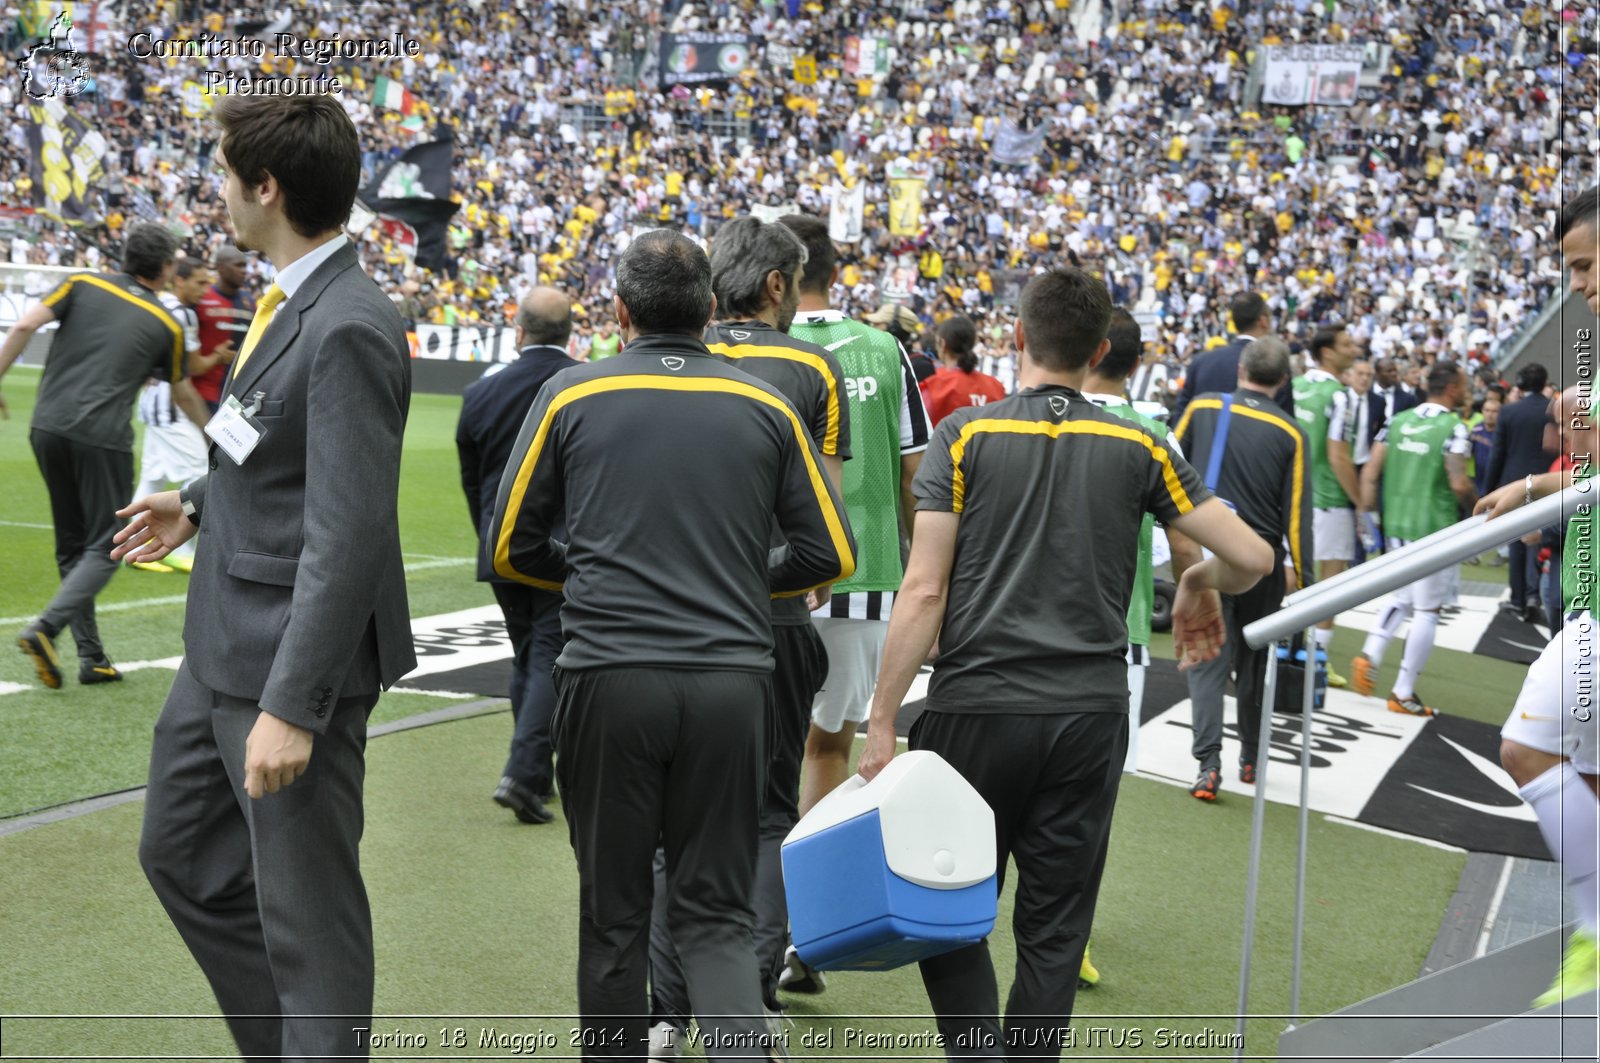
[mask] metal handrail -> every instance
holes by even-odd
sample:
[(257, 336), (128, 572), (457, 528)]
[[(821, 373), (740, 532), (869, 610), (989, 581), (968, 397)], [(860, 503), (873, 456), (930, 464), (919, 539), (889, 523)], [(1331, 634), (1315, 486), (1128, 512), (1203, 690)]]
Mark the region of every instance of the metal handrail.
[[(1291, 1030), (1298, 1021), (1303, 949), (1309, 819), (1309, 756), (1316, 670), (1314, 625), (1354, 605), (1371, 600), (1445, 568), (1600, 504), (1600, 486), (1591, 478), (1491, 521), (1478, 515), (1288, 597), (1280, 610), (1245, 627), (1242, 635), (1249, 646), (1257, 650), (1302, 631), (1307, 652), (1302, 674), (1301, 771), (1293, 958), (1290, 1007)], [(1244, 1059), (1244, 1043), (1265, 820), (1266, 788), (1278, 672), (1277, 653), (1268, 653), (1263, 686), (1256, 788), (1254, 797), (1242, 948), (1235, 1060)]]
[(1353, 605), (1368, 601), (1433, 573), (1575, 514), (1580, 506), (1595, 506), (1600, 500), (1594, 480), (1586, 480), (1488, 523), (1484, 517), (1475, 517), (1384, 555), (1383, 561), (1357, 566), (1347, 571), (1348, 578), (1334, 578), (1298, 593), (1281, 610), (1247, 626), (1243, 633), (1248, 645), (1257, 649), (1335, 615)]

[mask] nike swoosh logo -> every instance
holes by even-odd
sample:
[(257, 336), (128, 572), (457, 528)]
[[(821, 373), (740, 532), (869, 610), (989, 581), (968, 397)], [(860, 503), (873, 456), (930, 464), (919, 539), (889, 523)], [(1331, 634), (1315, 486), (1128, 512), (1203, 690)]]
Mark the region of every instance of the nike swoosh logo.
[(831, 352), (835, 351), (846, 345), (855, 341), (860, 337), (852, 335), (839, 340), (825, 346), (825, 349)]
[(1439, 792), (1413, 783), (1408, 785), (1413, 789), (1446, 801), (1484, 814), (1522, 822), (1537, 823), (1537, 817), (1532, 808), (1524, 803), (1520, 803), (1516, 806), (1498, 806), (1481, 803)]
[(1443, 793), (1412, 783), (1406, 784), (1411, 788), (1460, 806), (1496, 817), (1531, 823), (1537, 822), (1537, 816), (1531, 807), (1522, 800), (1514, 782), (1500, 766), (1464, 747), (1441, 734), (1440, 738), (1481, 774), (1518, 801), (1514, 806), (1492, 805)]

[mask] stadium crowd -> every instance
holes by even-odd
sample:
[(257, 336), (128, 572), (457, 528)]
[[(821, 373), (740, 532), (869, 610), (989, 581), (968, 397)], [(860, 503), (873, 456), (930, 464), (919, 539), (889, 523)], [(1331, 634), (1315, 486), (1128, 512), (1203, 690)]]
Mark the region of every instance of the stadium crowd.
[[(643, 228), (671, 225), (701, 237), (755, 205), (792, 204), (823, 214), (839, 181), (867, 185), (863, 238), (846, 248), (835, 303), (855, 315), (898, 300), (929, 327), (960, 311), (979, 319), (979, 354), (1000, 354), (1020, 280), (1048, 264), (1070, 259), (1103, 274), (1117, 302), (1161, 315), (1155, 348), (1177, 377), (1192, 354), (1227, 337), (1227, 294), (1251, 286), (1266, 293), (1277, 329), (1305, 341), (1316, 323), (1342, 319), (1375, 356), (1449, 352), (1481, 361), (1544, 303), (1558, 282), (1557, 264), (1536, 238), (1555, 215), (1558, 188), (1593, 182), (1595, 79), (1565, 75), (1594, 58), (1576, 51), (1596, 33), (1595, 6), (1339, 3), (1232, 4), (1226, 0), (1103, 0), (1099, 10), (1032, 0), (803, 5), (792, 20), (780, 4), (714, 0), (684, 5), (490, 2), (466, 5), (297, 4), (290, 32), (369, 37), (380, 24), (421, 42), (422, 54), (386, 68), (347, 67), (342, 100), (367, 139), (367, 175), (440, 126), (455, 139), (454, 276), (421, 270), (375, 226), (362, 234), (366, 259), (412, 321), (507, 324), (520, 295), (540, 282), (572, 291), (580, 308), (574, 353), (584, 354), (610, 304), (613, 260)], [(110, 142), (90, 224), (70, 228), (36, 217), (14, 227), (10, 260), (101, 267), (132, 220), (164, 218), (186, 231), (191, 252), (206, 256), (224, 240), (208, 124), (184, 103), (184, 84), (207, 66), (239, 73), (323, 73), (301, 59), (135, 59), (126, 49), (99, 54), (94, 93), (80, 98)], [(1375, 74), (1353, 107), (1283, 108), (1246, 104), (1251, 52), (1262, 42), (1368, 42)], [(749, 64), (731, 83), (658, 89), (658, 32), (667, 27), (749, 33)], [(235, 33), (251, 13), (266, 22), (274, 12), (183, 3), (130, 4), (125, 27), (159, 26), (171, 38)], [(927, 176), (918, 234), (895, 237), (887, 227), (889, 169)], [(24, 121), (14, 122), (0, 170), (0, 205), (31, 203)], [(896, 49), (885, 73), (863, 82), (842, 70), (848, 36), (887, 38)], [(1032, 163), (1006, 166), (990, 157), (1000, 119), (1047, 132)], [(395, 77), (418, 101), (415, 121), (371, 101), (377, 76)], [(7, 83), (0, 105), (25, 119), (25, 98)], [(797, 81), (794, 57), (816, 59), (816, 83)], [(565, 42), (547, 50), (519, 46), (537, 39)]]

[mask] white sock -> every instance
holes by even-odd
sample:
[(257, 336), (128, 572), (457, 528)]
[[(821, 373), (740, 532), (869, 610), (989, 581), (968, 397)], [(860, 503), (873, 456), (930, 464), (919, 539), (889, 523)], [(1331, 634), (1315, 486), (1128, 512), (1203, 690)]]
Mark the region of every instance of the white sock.
[(1123, 773), (1135, 773), (1138, 769), (1138, 743), (1147, 665), (1129, 665), (1128, 670), (1128, 680), (1130, 692), (1129, 709), (1129, 738)]
[(1413, 617), (1411, 626), (1405, 645), (1401, 667), (1392, 692), (1403, 700), (1414, 695), (1416, 681), (1430, 656), (1434, 646), (1439, 617), (1438, 612), (1418, 611)]
[(1315, 640), (1317, 648), (1326, 652), (1332, 640), (1334, 633), (1332, 628), (1325, 629), (1321, 628), (1316, 628)]
[(1600, 900), (1596, 897), (1600, 879), (1597, 875), (1597, 835), (1600, 831), (1600, 809), (1594, 793), (1570, 762), (1562, 761), (1519, 790), (1520, 795), (1535, 811), (1544, 840), (1561, 866), (1580, 926), (1595, 935), (1600, 924)]
[(1377, 624), (1366, 638), (1362, 653), (1375, 667), (1381, 664), (1387, 643), (1392, 639), (1411, 612), (1410, 605), (1390, 599), (1379, 613)]

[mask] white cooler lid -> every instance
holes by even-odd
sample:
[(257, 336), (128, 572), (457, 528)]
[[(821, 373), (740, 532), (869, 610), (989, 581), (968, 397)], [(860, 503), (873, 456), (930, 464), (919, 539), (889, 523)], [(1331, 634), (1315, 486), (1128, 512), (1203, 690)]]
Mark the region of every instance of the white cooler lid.
[(877, 810), (888, 867), (896, 876), (918, 885), (940, 889), (962, 889), (979, 883), (996, 874), (995, 818), (982, 796), (953, 768), (933, 751), (917, 750), (898, 754), (870, 784), (856, 774), (818, 803), (785, 838), (786, 845)]

